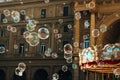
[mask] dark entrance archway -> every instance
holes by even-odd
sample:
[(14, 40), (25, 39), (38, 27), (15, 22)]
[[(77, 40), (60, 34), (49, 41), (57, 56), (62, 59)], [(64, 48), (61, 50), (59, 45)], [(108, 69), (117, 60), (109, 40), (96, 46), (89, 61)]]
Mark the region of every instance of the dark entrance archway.
[(32, 80), (50, 80), (49, 77), (49, 76), (46, 70), (44, 69), (39, 69), (34, 73), (33, 78)]
[(6, 80), (6, 74), (1, 68), (0, 71), (0, 80)]
[(61, 70), (57, 73), (59, 74), (59, 79), (57, 80), (73, 80), (72, 75), (72, 74), (69, 70), (65, 72)]
[[(14, 73), (13, 78), (13, 80), (27, 80), (26, 71), (25, 73), (24, 71), (22, 76), (19, 76)], [(0, 80), (1, 80), (1, 79), (0, 78)]]

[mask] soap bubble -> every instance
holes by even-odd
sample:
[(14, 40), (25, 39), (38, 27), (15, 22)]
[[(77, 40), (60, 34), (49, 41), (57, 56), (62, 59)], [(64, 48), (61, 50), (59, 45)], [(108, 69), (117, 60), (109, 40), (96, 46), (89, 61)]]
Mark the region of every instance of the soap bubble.
[(49, 0), (44, 0), (45, 3), (49, 3)]
[(7, 28), (8, 31), (10, 31), (12, 27), (11, 25), (8, 25)]
[(66, 60), (67, 63), (72, 63), (73, 59), (72, 61), (72, 57), (67, 59)]
[(50, 57), (51, 55), (51, 54), (47, 49), (45, 52), (45, 56)]
[(63, 23), (63, 19), (58, 19), (59, 24), (62, 24)]
[(5, 16), (10, 16), (10, 11), (7, 9), (6, 8), (3, 12)]
[(26, 12), (25, 10), (21, 10), (20, 12), (23, 16), (24, 14), (25, 16)]
[(69, 53), (64, 53), (64, 58), (67, 59), (71, 59), (73, 55), (72, 54), (72, 53), (67, 54)]
[(0, 54), (6, 53), (5, 52), (5, 47), (4, 46), (0, 46)]
[(81, 18), (81, 13), (80, 12), (76, 12), (75, 15), (75, 19), (78, 20)]
[(21, 69), (22, 72), (24, 72), (26, 68), (26, 64), (22, 62), (21, 61), (18, 65), (18, 68)]
[(58, 80), (59, 79), (59, 75), (56, 73), (55, 72), (52, 76), (53, 80)]
[(64, 53), (72, 53), (72, 51), (73, 49), (71, 44), (65, 44), (64, 47)]
[(49, 36), (49, 30), (47, 28), (43, 27), (39, 29), (38, 32), (38, 37), (41, 39), (47, 39)]
[(77, 64), (72, 64), (72, 68), (74, 69), (77, 69)]
[(79, 43), (78, 42), (74, 42), (73, 45), (75, 47), (79, 47)]
[(53, 32), (57, 34), (58, 33), (58, 29), (54, 29)]
[(62, 34), (55, 34), (55, 38), (58, 39), (62, 37)]
[(58, 54), (54, 52), (51, 54), (52, 59), (53, 58), (54, 59), (58, 58)]
[(20, 15), (18, 11), (12, 11), (11, 14), (12, 19), (13, 18), (21, 16)]
[(71, 26), (73, 25), (69, 24), (67, 25), (68, 29), (71, 29), (73, 27)]
[(113, 73), (116, 75), (120, 75), (120, 68), (117, 68), (113, 70)]
[(26, 37), (26, 41), (31, 45), (29, 46), (37, 46), (39, 43), (39, 38), (37, 33), (36, 32), (32, 32), (29, 34), (30, 35)]
[(8, 21), (5, 17), (3, 20), (3, 23), (7, 23)]
[(11, 32), (17, 32), (17, 28), (16, 27), (12, 27), (11, 30)]
[(35, 24), (31, 23), (27, 23), (26, 28), (28, 31), (34, 31), (36, 26)]
[(14, 44), (14, 49), (18, 49), (18, 45), (16, 44)]
[(62, 66), (62, 71), (65, 72), (68, 70), (68, 67), (65, 65)]
[(100, 27), (100, 31), (103, 33), (107, 31), (107, 26), (105, 24), (101, 24)]
[(14, 17), (13, 20), (14, 23), (16, 23), (20, 22), (20, 17)]
[(101, 34), (99, 34), (99, 30), (97, 29), (93, 29), (92, 31), (92, 35), (93, 37), (97, 37)]
[(23, 34), (23, 37), (26, 38), (29, 36), (30, 32), (29, 31), (25, 31)]
[(20, 68), (17, 67), (15, 70), (15, 75), (22, 76), (23, 74), (23, 73)]

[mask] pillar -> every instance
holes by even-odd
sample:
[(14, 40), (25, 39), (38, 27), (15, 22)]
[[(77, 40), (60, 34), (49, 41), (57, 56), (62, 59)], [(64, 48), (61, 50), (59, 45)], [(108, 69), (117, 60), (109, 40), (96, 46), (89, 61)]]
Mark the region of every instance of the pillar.
[(95, 39), (92, 35), (92, 30), (95, 29), (95, 13), (92, 12), (91, 15), (91, 21), (90, 34), (90, 46), (96, 45), (95, 44)]

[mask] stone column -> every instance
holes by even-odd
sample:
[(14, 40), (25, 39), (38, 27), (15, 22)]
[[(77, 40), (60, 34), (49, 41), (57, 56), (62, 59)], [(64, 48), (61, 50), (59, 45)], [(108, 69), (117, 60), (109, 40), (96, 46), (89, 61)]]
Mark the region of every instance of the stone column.
[(91, 15), (91, 21), (90, 34), (90, 46), (95, 45), (95, 39), (92, 35), (92, 30), (95, 29), (95, 13), (92, 12)]
[(73, 62), (75, 64), (77, 64), (78, 68), (74, 70), (73, 74), (74, 78), (73, 80), (79, 80), (79, 57), (78, 56), (79, 48), (80, 44), (79, 46), (80, 42), (80, 20), (75, 20), (74, 33), (74, 41), (73, 45), (74, 43), (77, 44), (77, 45), (78, 46), (74, 47), (73, 54), (74, 59)]
[(12, 50), (13, 46), (12, 48), (13, 44), (13, 33), (11, 32), (10, 31), (9, 40), (10, 38), (9, 43), (9, 50), (8, 54), (9, 52), (8, 56), (12, 56), (13, 54), (12, 55), (13, 49)]
[(56, 43), (55, 45), (55, 38), (54, 31), (53, 31), (55, 27), (55, 23), (52, 24), (52, 27), (51, 31), (52, 29), (51, 34), (51, 43), (50, 43), (52, 51), (55, 50), (56, 50), (55, 47)]

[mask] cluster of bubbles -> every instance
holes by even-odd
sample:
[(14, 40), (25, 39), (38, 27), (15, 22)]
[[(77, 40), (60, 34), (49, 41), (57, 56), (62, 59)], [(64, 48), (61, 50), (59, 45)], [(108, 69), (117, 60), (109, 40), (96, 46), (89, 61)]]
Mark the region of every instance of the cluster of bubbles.
[(17, 68), (15, 68), (15, 75), (20, 76), (22, 76), (24, 71), (25, 71), (26, 68), (26, 64), (22, 62), (19, 63)]
[(67, 63), (72, 63), (72, 58), (73, 54), (72, 53), (73, 49), (71, 44), (68, 43), (64, 45), (64, 58), (65, 58)]
[(116, 78), (120, 78), (120, 68), (115, 68), (117, 69), (113, 69), (113, 72)]
[(38, 31), (39, 32), (34, 32), (35, 29), (38, 22), (39, 21), (33, 20), (28, 20), (28, 24), (27, 22), (26, 27), (27, 32), (26, 30), (23, 34), (23, 36), (26, 40), (26, 42), (28, 42), (30, 46), (37, 46), (39, 43), (40, 39), (44, 40), (48, 38), (49, 36), (49, 32), (48, 28), (44, 27), (39, 28)]
[(92, 37), (98, 37), (100, 34), (100, 32), (103, 33), (107, 31), (107, 26), (105, 24), (101, 24), (99, 28), (100, 29), (93, 29), (92, 32)]
[(11, 18), (12, 18), (14, 23), (16, 23), (20, 22), (20, 14), (25, 15), (25, 11), (23, 10), (19, 11), (21, 12), (15, 11), (16, 10), (11, 11), (7, 9), (6, 8), (3, 12), (3, 13), (5, 16), (4, 20), (3, 18), (3, 23), (7, 23), (8, 22), (7, 17), (11, 16)]
[(14, 33), (17, 32), (17, 28), (10, 25), (8, 25), (7, 28), (7, 30)]

